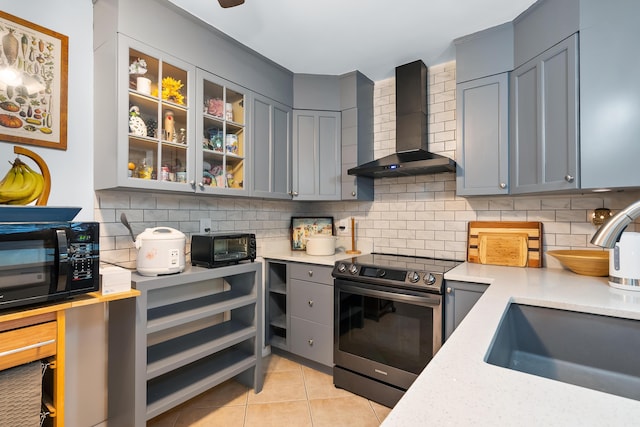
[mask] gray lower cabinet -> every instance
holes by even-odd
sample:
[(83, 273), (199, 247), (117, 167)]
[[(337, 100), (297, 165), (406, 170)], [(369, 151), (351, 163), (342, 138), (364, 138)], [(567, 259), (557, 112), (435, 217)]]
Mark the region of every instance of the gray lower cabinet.
[(251, 120), (250, 131), (252, 135), (252, 157), (253, 161), (251, 185), (251, 195), (257, 197), (284, 199), (291, 199), (291, 108), (254, 93), (252, 97)]
[(508, 194), (509, 165), (508, 146), (509, 90), (508, 72), (457, 84), (458, 139), (457, 146), (457, 194), (462, 196)]
[(126, 304), (118, 304), (110, 311), (109, 332), (109, 358), (108, 400), (110, 426), (142, 426), (150, 419), (229, 379), (235, 377), (258, 393), (262, 388), (263, 381), (262, 362), (262, 265), (257, 262), (212, 269), (193, 267), (177, 275), (146, 277), (133, 274), (132, 283), (142, 294)]
[(306, 201), (321, 200), (341, 200), (341, 113), (334, 111), (302, 110), (293, 110), (293, 119), (292, 193), (294, 200)]
[(333, 279), (331, 275), (332, 267), (289, 262), (267, 261), (267, 288), (268, 298), (266, 335), (268, 344), (329, 367), (333, 365)]
[(579, 189), (578, 102), (578, 35), (574, 34), (536, 57), (518, 67), (512, 72), (510, 90), (511, 101), (510, 176), (511, 194), (561, 190)]
[(446, 281), (445, 304), (445, 311), (444, 340), (448, 339), (453, 332), (480, 298), (489, 285), (485, 284), (477, 283), (453, 281)]

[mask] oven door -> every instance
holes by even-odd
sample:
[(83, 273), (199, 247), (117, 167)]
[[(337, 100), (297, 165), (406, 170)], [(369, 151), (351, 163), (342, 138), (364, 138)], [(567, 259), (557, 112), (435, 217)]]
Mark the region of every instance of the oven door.
[(335, 365), (406, 390), (413, 382), (442, 345), (442, 326), (443, 316), (441, 295), (423, 293), (336, 279), (334, 283), (335, 293), (334, 356)]

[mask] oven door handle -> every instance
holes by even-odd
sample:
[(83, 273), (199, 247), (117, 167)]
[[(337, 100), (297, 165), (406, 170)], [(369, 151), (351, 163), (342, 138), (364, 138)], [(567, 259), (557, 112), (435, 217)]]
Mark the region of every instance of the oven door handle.
[(421, 296), (402, 294), (377, 290), (374, 290), (356, 286), (341, 284), (337, 288), (357, 295), (388, 299), (400, 302), (404, 302), (426, 306), (439, 306), (442, 300), (441, 296), (432, 297), (430, 296)]

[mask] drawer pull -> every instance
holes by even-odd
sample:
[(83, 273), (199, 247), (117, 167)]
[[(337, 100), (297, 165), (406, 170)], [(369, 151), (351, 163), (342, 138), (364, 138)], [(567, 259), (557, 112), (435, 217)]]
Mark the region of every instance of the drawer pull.
[(313, 270), (309, 270), (308, 273), (309, 277), (312, 277), (313, 275)]
[(313, 307), (314, 302), (312, 301), (314, 300), (309, 300), (308, 303), (309, 307)]
[(309, 345), (312, 346), (313, 346), (314, 341), (312, 340), (314, 339), (309, 339), (308, 342)]
[(28, 350), (45, 346), (51, 344), (55, 343), (56, 339), (52, 339), (42, 342), (36, 343), (26, 346), (9, 350), (2, 352), (0, 352), (0, 357), (8, 356), (14, 354), (22, 352)]

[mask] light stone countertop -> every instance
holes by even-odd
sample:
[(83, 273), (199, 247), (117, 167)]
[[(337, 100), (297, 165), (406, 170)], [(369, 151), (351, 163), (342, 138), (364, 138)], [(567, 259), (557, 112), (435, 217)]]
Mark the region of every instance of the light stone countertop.
[(345, 249), (347, 245), (345, 241), (344, 246), (342, 240), (338, 240), (338, 246), (334, 255), (324, 256), (319, 256), (309, 255), (304, 251), (292, 251), (290, 241), (271, 241), (262, 245), (258, 251), (258, 255), (265, 259), (269, 259), (313, 264), (330, 266), (334, 266), (335, 262), (341, 260), (369, 253), (373, 250), (367, 242), (358, 242), (357, 249), (361, 251), (359, 255), (346, 254)]
[[(484, 360), (502, 316), (509, 303), (515, 302), (629, 318), (640, 319), (640, 292), (618, 290), (608, 286), (607, 279), (582, 276), (560, 269), (502, 267), (465, 263), (445, 274), (445, 279), (491, 284), (488, 289), (384, 421), (383, 427), (432, 426), (617, 426), (640, 425), (640, 402), (633, 400), (488, 364)], [(640, 364), (640, 355), (631, 355), (636, 358)]]

